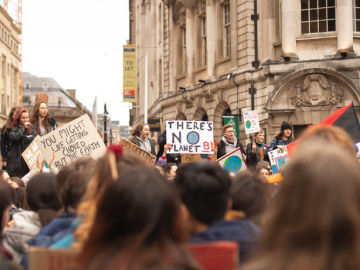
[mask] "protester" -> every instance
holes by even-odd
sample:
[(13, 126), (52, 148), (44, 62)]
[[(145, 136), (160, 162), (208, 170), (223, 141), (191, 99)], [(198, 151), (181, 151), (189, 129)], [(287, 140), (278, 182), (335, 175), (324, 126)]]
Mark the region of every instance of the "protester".
[(269, 152), (278, 148), (282, 151), (284, 151), (286, 145), (291, 144), (289, 143), (293, 142), (292, 133), (292, 128), (291, 124), (285, 121), (283, 121), (281, 125), (281, 130), (275, 137), (272, 141), (269, 147)]
[(263, 160), (268, 161), (269, 161), (268, 152), (268, 148), (269, 148), (264, 142), (265, 133), (263, 129), (259, 129), (261, 130), (253, 135), (253, 141), (248, 144), (246, 148), (246, 163), (248, 168), (254, 170), (259, 161)]
[(77, 211), (78, 219), (73, 224), (75, 232), (51, 246), (51, 248), (68, 248), (71, 246), (77, 250), (82, 250), (83, 246), (89, 235), (89, 232), (93, 224), (99, 202), (103, 197), (105, 189), (117, 179), (119, 175), (120, 175), (130, 168), (136, 165), (145, 165), (145, 161), (137, 155), (128, 152), (124, 153), (122, 147), (118, 145), (110, 145), (105, 155), (97, 161), (95, 172), (93, 177), (89, 184)]
[(145, 151), (151, 153), (152, 155), (156, 155), (155, 148), (155, 141), (149, 138), (150, 133), (150, 129), (148, 124), (138, 124), (132, 134), (130, 141), (138, 146)]
[(178, 168), (176, 164), (174, 163), (167, 163), (167, 164), (163, 166), (164, 175), (167, 180), (171, 180), (172, 181), (176, 175), (177, 168)]
[(28, 247), (28, 241), (39, 232), (40, 229), (48, 224), (52, 219), (56, 217), (57, 213), (61, 208), (61, 204), (59, 201), (55, 191), (55, 176), (50, 174), (40, 173), (32, 178), (28, 183), (26, 187), (26, 203), (30, 210), (31, 211), (25, 210), (15, 214), (13, 217), (14, 222), (14, 226), (8, 229), (4, 235), (3, 244), (13, 255), (16, 262), (20, 262), (23, 256), (27, 253)]
[(184, 224), (181, 213), (179, 197), (172, 187), (155, 168), (136, 167), (121, 176), (107, 188), (101, 201), (88, 239), (85, 244), (86, 248), (80, 255), (80, 262), (84, 269), (187, 269), (198, 269), (180, 245), (184, 240)]
[(217, 145), (217, 158), (219, 158), (231, 152), (240, 147), (242, 154), (245, 155), (244, 147), (240, 141), (240, 139), (235, 137), (234, 134), (234, 129), (232, 125), (230, 124), (226, 124), (228, 125), (224, 125), (222, 131), (223, 131), (223, 135), (221, 140)]
[(34, 128), (29, 121), (29, 111), (25, 108), (21, 108), (17, 113), (17, 114), (13, 121), (12, 126), (8, 131), (9, 144), (7, 156), (7, 171), (11, 177), (16, 176), (21, 178), (29, 172), (29, 169), (25, 161), (22, 157), (22, 153), (28, 146), (36, 136), (36, 132)]
[(360, 168), (356, 158), (337, 145), (318, 138), (301, 145), (297, 149), (290, 163), (284, 172), (282, 185), (274, 201), (273, 207), (265, 228), (258, 254), (245, 270), (311, 269), (315, 270), (336, 269), (358, 269), (360, 264), (360, 213)]
[(166, 145), (168, 146), (170, 145), (171, 147), (171, 144), (167, 144), (166, 141), (166, 129), (158, 138), (159, 152), (158, 150), (157, 156), (157, 160), (165, 156), (167, 162), (172, 163), (176, 163), (177, 165), (181, 164), (181, 155), (179, 154), (167, 154), (167, 152), (164, 156), (164, 150), (166, 150)]
[(8, 118), (5, 125), (2, 127), (1, 132), (1, 147), (2, 165), (2, 169), (5, 170), (6, 170), (7, 164), (7, 154), (9, 145), (8, 130), (12, 127), (12, 123), (17, 113), (18, 107), (13, 107), (10, 111)]
[(48, 108), (47, 104), (44, 102), (37, 102), (34, 106), (32, 113), (31, 119), (31, 123), (35, 128), (37, 134), (41, 136), (45, 135), (50, 132), (56, 129), (57, 125), (55, 119), (49, 117)]
[[(257, 175), (251, 174), (247, 172), (241, 172), (236, 174), (232, 182), (230, 194), (232, 203), (231, 211), (228, 211), (227, 218), (232, 219), (239, 219), (239, 222), (248, 223), (252, 222), (261, 227), (264, 223), (264, 219), (265, 213), (267, 209), (270, 197), (269, 188), (268, 190), (267, 184), (262, 181)], [(254, 245), (258, 239), (252, 239), (249, 237), (250, 241), (246, 244), (250, 245)], [(251, 250), (251, 247), (248, 249)]]
[(261, 160), (263, 161), (259, 161), (255, 168), (255, 172), (260, 178), (263, 182), (266, 182), (267, 177), (270, 175), (271, 175), (271, 167), (269, 162), (265, 161)]
[[(11, 204), (12, 200), (12, 196), (11, 189), (8, 184), (2, 181), (0, 181), (0, 211), (1, 231), (1, 235), (3, 235), (3, 233), (6, 229), (9, 219), (9, 211)], [(13, 256), (3, 245), (2, 236), (0, 239), (0, 269), (21, 269), (19, 265), (18, 265), (13, 262)]]
[(253, 223), (236, 220), (226, 221), (224, 218), (226, 211), (231, 206), (230, 191), (231, 180), (229, 174), (223, 169), (215, 163), (209, 162), (195, 162), (184, 164), (178, 168), (174, 181), (180, 192), (183, 203), (187, 209), (188, 215), (187, 225), (191, 243), (199, 243), (219, 241), (234, 241), (238, 243), (239, 247), (239, 260), (240, 264), (246, 261), (251, 253), (260, 232), (259, 227)]

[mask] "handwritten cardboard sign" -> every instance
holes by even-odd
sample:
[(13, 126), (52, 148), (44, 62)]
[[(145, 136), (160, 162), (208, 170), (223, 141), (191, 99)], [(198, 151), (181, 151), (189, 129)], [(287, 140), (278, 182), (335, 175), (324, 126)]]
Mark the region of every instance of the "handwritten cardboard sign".
[(37, 159), (39, 159), (40, 165), (44, 160), (44, 158), (42, 154), (37, 141), (40, 137), (41, 136), (37, 136), (32, 142), (25, 150), (22, 154), (22, 156), (24, 159), (27, 165), (30, 170), (35, 170), (37, 165)]
[(55, 158), (53, 164), (59, 169), (77, 159), (84, 156), (90, 156), (94, 158), (98, 158), (104, 154), (106, 148), (101, 138), (87, 114), (85, 114), (80, 117), (39, 138), (37, 142), (45, 160), (50, 162), (53, 152), (55, 152)]
[(180, 153), (203, 154), (213, 154), (215, 149), (213, 134), (213, 122), (207, 121), (166, 121), (166, 143), (173, 145), (172, 149), (168, 149), (168, 153)]
[(240, 148), (238, 148), (233, 151), (219, 158), (217, 161), (219, 165), (229, 172), (236, 173), (240, 171), (248, 169), (247, 168), (245, 161), (244, 163), (243, 155)]
[(283, 153), (279, 148), (268, 152), (269, 157), (273, 173), (275, 174), (279, 172), (280, 168), (290, 161), (286, 146), (285, 145)]
[(124, 150), (127, 151), (134, 153), (142, 157), (148, 164), (153, 165), (155, 164), (156, 160), (156, 156), (155, 156), (148, 152), (142, 149), (135, 144), (126, 140), (122, 139), (121, 138), (119, 144), (123, 146)]
[(256, 110), (252, 110), (254, 111), (248, 111), (244, 112), (244, 120), (245, 130), (246, 134), (250, 134), (259, 132), (260, 130), (260, 126), (259, 121), (258, 114)]
[(216, 155), (215, 153), (210, 155), (206, 154), (181, 154), (181, 163), (187, 163), (197, 161), (216, 161), (217, 156)]

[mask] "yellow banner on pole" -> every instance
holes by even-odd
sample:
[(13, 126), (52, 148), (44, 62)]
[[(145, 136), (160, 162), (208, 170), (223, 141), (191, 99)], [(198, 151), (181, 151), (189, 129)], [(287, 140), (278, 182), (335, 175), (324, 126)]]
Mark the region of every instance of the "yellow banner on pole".
[(136, 101), (136, 76), (137, 72), (136, 61), (136, 45), (124, 45), (123, 48), (123, 101), (126, 102), (130, 102), (135, 103)]

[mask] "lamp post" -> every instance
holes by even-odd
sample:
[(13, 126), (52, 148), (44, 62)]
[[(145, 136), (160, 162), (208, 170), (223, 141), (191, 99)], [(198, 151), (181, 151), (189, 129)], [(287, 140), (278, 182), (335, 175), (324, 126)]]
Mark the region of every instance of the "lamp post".
[(103, 122), (104, 120), (104, 144), (107, 146), (108, 141), (107, 136), (107, 127), (108, 113), (106, 107), (106, 102), (104, 105)]

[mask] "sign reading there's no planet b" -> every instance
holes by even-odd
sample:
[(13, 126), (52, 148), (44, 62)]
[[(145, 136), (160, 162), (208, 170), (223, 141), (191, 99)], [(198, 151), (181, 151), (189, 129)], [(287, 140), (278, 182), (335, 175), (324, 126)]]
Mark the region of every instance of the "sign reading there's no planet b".
[(104, 154), (106, 148), (100, 136), (94, 126), (88, 115), (85, 114), (80, 117), (72, 121), (41, 137), (36, 141), (46, 161), (50, 161), (54, 151), (55, 157), (53, 164), (59, 169), (77, 159), (84, 156), (90, 156), (94, 158), (98, 158)]
[(245, 170), (247, 169), (246, 165), (243, 159), (243, 156), (240, 148), (238, 148), (233, 151), (219, 158), (217, 161), (219, 165), (229, 172), (236, 173), (240, 171)]
[(215, 150), (214, 140), (213, 135), (213, 122), (207, 121), (177, 121), (166, 121), (166, 143), (172, 145), (172, 149), (168, 150), (168, 153), (180, 153), (203, 154), (213, 154)]
[(252, 110), (254, 111), (250, 111), (244, 112), (244, 120), (245, 130), (246, 134), (250, 134), (259, 132), (260, 130), (260, 126), (259, 121), (258, 114), (256, 110)]

